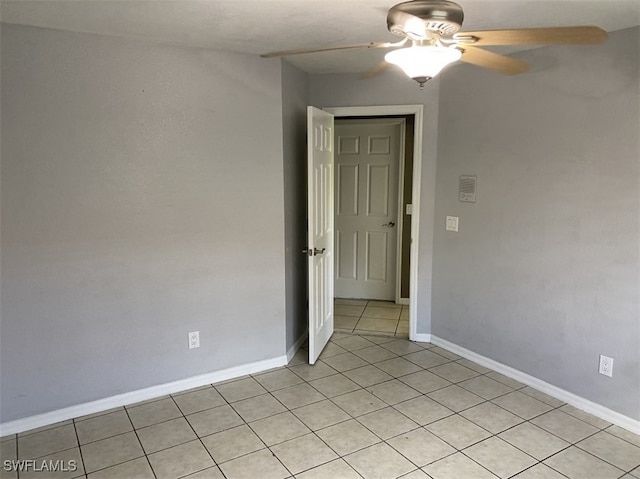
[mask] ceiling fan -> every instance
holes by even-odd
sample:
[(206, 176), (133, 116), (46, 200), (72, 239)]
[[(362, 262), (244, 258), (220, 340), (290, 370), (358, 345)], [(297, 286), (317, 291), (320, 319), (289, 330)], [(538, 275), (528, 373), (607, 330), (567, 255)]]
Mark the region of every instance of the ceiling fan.
[(525, 62), (478, 47), (489, 46), (515, 45), (584, 44), (595, 44), (604, 42), (608, 34), (597, 26), (581, 26), (475, 31), (460, 32), (464, 17), (463, 8), (453, 1), (443, 0), (411, 0), (392, 6), (387, 13), (387, 27), (390, 32), (404, 38), (398, 42), (381, 42), (321, 48), (280, 51), (263, 54), (264, 58), (328, 51), (364, 48), (395, 48), (385, 55), (385, 62), (372, 70), (368, 76), (378, 73), (391, 64), (399, 66), (410, 77), (418, 82), (422, 88), (425, 82), (437, 75), (447, 65), (459, 60), (504, 74), (511, 75), (522, 73), (528, 70), (529, 66)]

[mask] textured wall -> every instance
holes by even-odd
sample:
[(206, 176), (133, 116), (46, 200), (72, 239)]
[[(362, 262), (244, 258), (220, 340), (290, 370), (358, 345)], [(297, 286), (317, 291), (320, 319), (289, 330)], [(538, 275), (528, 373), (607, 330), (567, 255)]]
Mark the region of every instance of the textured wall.
[[(1, 421), (7, 421), (203, 373), (284, 355), (285, 303), (281, 63), (248, 56), (180, 48), (3, 24), (1, 93), (2, 163)], [(200, 330), (201, 348), (187, 350), (187, 331)]]
[[(454, 67), (441, 79), (432, 330), (433, 334), (636, 419), (640, 419), (640, 360), (639, 159), (639, 29), (612, 33), (608, 42), (598, 46), (554, 46), (528, 51), (519, 56), (533, 66), (531, 73), (516, 77), (504, 77), (469, 66)], [(466, 174), (478, 175), (477, 204), (461, 203), (457, 200), (458, 176)], [(597, 374), (599, 353), (615, 358), (613, 379)], [(445, 215), (460, 216), (459, 233), (445, 232)]]

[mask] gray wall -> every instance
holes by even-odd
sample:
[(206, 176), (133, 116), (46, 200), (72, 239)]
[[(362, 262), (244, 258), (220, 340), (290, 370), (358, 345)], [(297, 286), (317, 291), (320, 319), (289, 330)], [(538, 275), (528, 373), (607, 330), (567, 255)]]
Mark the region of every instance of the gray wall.
[[(285, 351), (285, 290), (281, 63), (250, 56), (162, 46), (84, 34), (76, 34), (2, 24), (1, 267), (1, 421), (7, 421), (203, 373), (284, 355)], [(187, 331), (200, 330), (201, 348), (187, 350)]]
[[(522, 53), (519, 57), (535, 66), (530, 74), (509, 78), (469, 66), (456, 67), (442, 75), (440, 100), (432, 334), (503, 363), (635, 419), (640, 419), (640, 361), (639, 160), (639, 29), (613, 33), (606, 45), (547, 47)], [(461, 203), (457, 200), (458, 176), (471, 173), (478, 176), (477, 204)], [(615, 358), (613, 379), (597, 374), (599, 353)], [(460, 216), (459, 233), (444, 232), (445, 215)]]
[(418, 267), (417, 332), (421, 334), (429, 334), (431, 327), (432, 254), (433, 246), (433, 237), (437, 142), (438, 108), (438, 94), (439, 84), (438, 79), (431, 80), (425, 86), (424, 90), (420, 90), (417, 84), (402, 73), (393, 71), (384, 73), (371, 79), (365, 80), (360, 79), (359, 75), (347, 74), (311, 75), (311, 103), (318, 107), (331, 107), (424, 104), (423, 143), (421, 187), (420, 222)]
[(297, 340), (303, 336), (308, 327), (307, 295), (308, 291), (307, 256), (302, 254), (302, 249), (306, 247), (307, 239), (307, 191), (306, 108), (309, 103), (309, 82), (308, 75), (287, 62), (282, 60), (282, 101), (283, 135), (284, 190), (285, 239), (286, 301), (286, 346), (288, 350), (294, 346)]

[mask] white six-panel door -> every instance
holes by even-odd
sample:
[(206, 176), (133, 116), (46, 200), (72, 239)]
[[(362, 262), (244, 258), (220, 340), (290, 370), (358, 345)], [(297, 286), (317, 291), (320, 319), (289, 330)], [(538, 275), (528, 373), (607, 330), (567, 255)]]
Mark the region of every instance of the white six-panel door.
[(336, 195), (335, 213), (336, 269), (335, 296), (341, 298), (360, 298), (395, 301), (396, 297), (396, 270), (398, 215), (398, 189), (402, 123), (401, 119), (379, 119), (373, 120), (338, 120), (335, 125), (336, 133), (335, 149), (336, 177), (335, 181)]
[(306, 253), (309, 257), (309, 363), (313, 365), (333, 333), (334, 261), (334, 164), (333, 148), (334, 120), (333, 115), (313, 107), (308, 107), (307, 115), (308, 155), (308, 246)]

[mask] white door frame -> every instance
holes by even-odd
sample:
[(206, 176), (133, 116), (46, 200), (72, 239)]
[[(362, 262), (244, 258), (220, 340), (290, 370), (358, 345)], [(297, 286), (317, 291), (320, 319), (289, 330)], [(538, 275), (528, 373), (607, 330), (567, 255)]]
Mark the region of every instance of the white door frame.
[(414, 115), (415, 120), (412, 191), (412, 205), (410, 263), (409, 326), (409, 339), (413, 341), (417, 340), (416, 334), (417, 324), (418, 282), (419, 223), (420, 213), (420, 201), (422, 154), (423, 124), (423, 117), (424, 105), (388, 105), (386, 106), (327, 107), (322, 109), (338, 118), (355, 116), (368, 117), (375, 117), (395, 115)]

